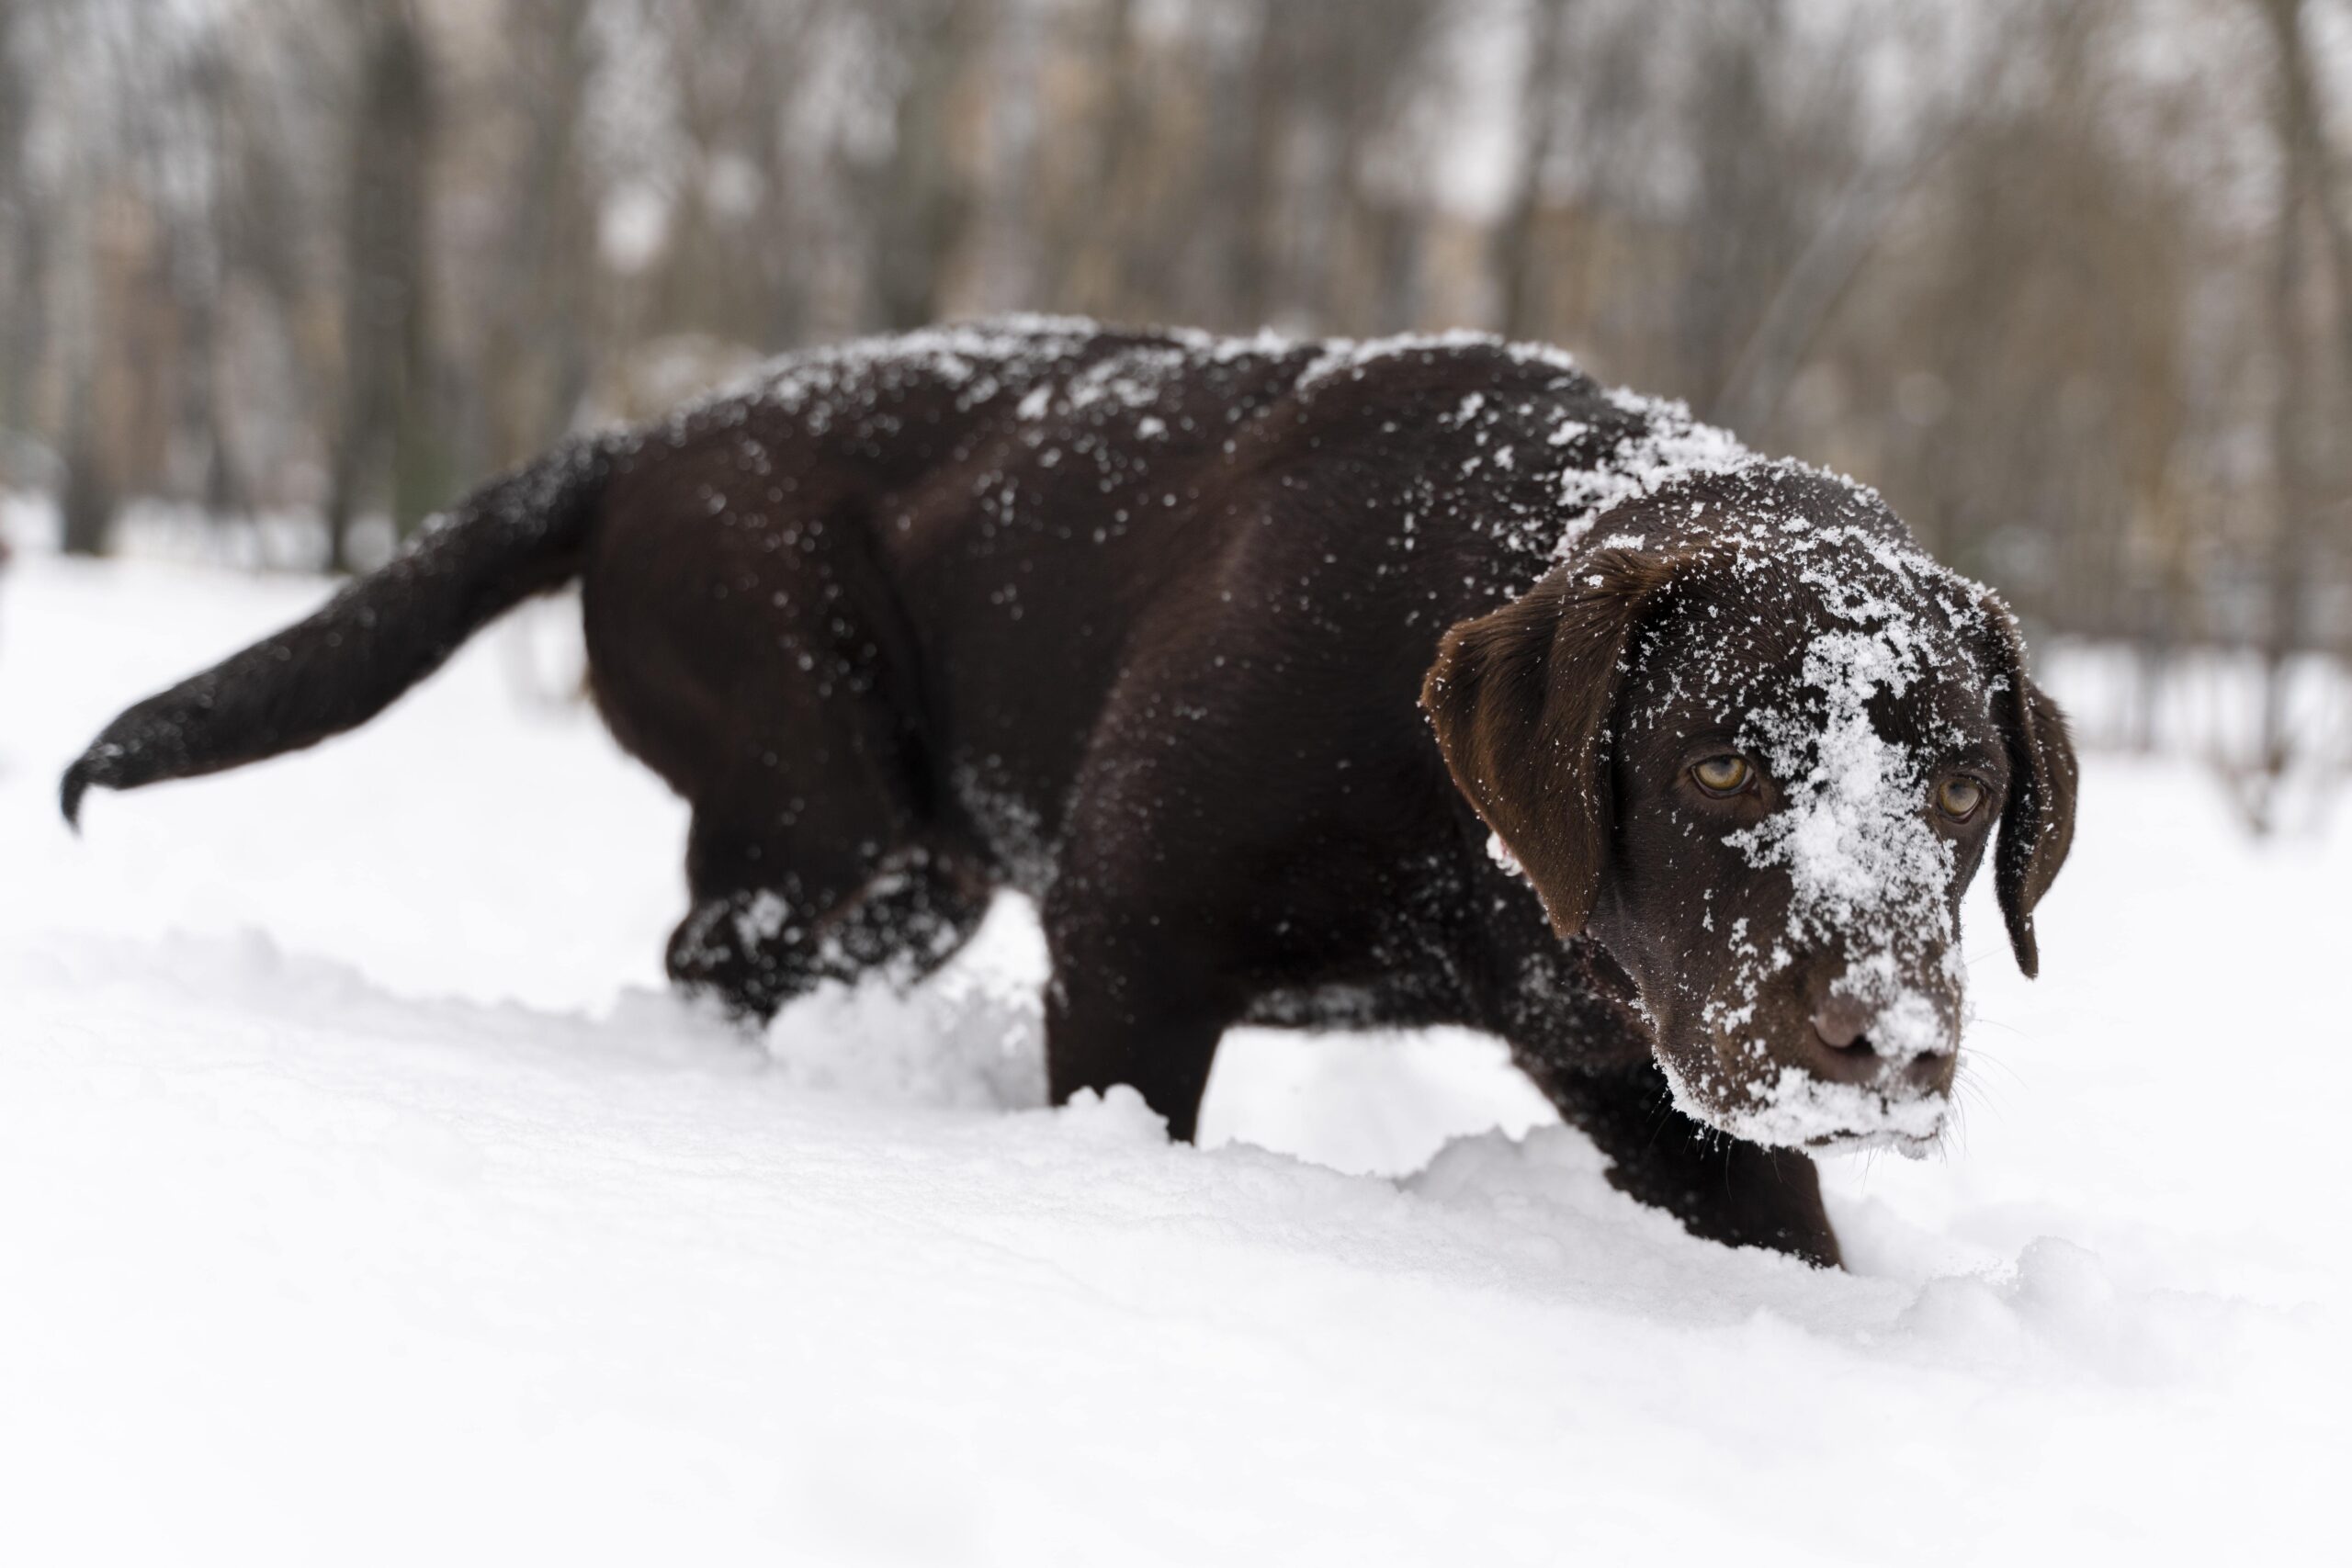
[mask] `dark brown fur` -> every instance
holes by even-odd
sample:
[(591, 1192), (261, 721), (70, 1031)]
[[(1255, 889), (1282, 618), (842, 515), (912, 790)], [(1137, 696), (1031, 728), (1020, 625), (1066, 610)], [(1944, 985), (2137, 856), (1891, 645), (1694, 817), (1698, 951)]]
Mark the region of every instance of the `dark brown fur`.
[[(653, 432), (582, 443), (479, 494), (424, 545), (306, 623), (119, 718), (67, 776), (65, 798), (238, 764), (359, 723), (517, 597), (576, 574), (582, 582), (594, 695), (618, 740), (692, 803), (688, 914), (670, 944), (672, 976), (760, 1019), (820, 980), (890, 964), (917, 974), (954, 951), (1000, 886), (1036, 898), (1053, 961), (1046, 1024), (1053, 1097), (1127, 1083), (1189, 1138), (1219, 1037), (1235, 1023), (1468, 1025), (1499, 1033), (1544, 1091), (1612, 1157), (1619, 1184), (1711, 1237), (1837, 1259), (1809, 1158), (1716, 1135), (1672, 1109), (1653, 1055), (1649, 938), (1673, 927), (1634, 883), (1683, 875), (1627, 746), (1642, 626), (1706, 542), (1702, 527), (1548, 564), (1566, 521), (1562, 473), (1601, 468), (1654, 417), (1543, 355), (1457, 342), (1333, 362), (1314, 344), (1219, 352), (1199, 342), (1050, 324), (994, 360), (966, 338), (786, 364), (768, 391), (709, 403)], [(2005, 615), (1987, 664), (2013, 682), (2002, 753), (2014, 778), (1996, 872), (2022, 962), (2034, 962), (2029, 915), (2064, 852), (2073, 770), (2054, 709), (2029, 687)], [(1900, 535), (1873, 499), (1828, 484), (1829, 501)], [(1490, 825), (1519, 853), (1539, 895), (1488, 857)]]

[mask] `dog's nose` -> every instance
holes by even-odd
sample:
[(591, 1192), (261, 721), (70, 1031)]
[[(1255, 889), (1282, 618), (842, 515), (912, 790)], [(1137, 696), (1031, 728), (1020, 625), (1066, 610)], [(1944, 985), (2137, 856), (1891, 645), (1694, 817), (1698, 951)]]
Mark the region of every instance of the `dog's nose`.
[(1893, 1061), (1882, 1055), (1868, 1032), (1879, 1021), (1876, 1009), (1848, 996), (1831, 996), (1817, 1008), (1811, 1019), (1818, 1048), (1809, 1053), (1808, 1070), (1827, 1081), (1895, 1087), (1888, 1074), (1898, 1075), (1900, 1084), (1916, 1093), (1948, 1093), (1955, 1066), (1955, 1051), (1950, 1047), (1910, 1053), (1898, 1052)]
[(1948, 1094), (1952, 1089), (1957, 1066), (1957, 1054), (1952, 1052), (1936, 1052), (1917, 1056), (1903, 1068), (1904, 1079), (1916, 1093)]
[(1822, 1042), (1837, 1052), (1868, 1050), (1867, 1032), (1874, 1018), (1874, 1010), (1858, 998), (1832, 994), (1815, 1012), (1812, 1024)]

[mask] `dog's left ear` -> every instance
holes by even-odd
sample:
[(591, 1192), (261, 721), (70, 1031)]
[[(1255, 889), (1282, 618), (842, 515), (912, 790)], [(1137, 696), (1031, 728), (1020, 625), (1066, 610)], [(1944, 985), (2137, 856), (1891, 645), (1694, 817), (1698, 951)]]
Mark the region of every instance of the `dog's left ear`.
[(1647, 603), (1670, 579), (1679, 561), (1666, 555), (1619, 548), (1555, 570), (1512, 604), (1448, 629), (1423, 685), (1421, 702), (1453, 780), (1528, 874), (1561, 937), (1582, 931), (1596, 897), (1614, 819), (1606, 749), (1626, 644)]
[(2024, 648), (2014, 616), (1997, 598), (1988, 593), (1982, 605), (1992, 625), (1993, 671), (2005, 684), (1995, 699), (2011, 770), (2010, 794), (2000, 823), (1996, 852), (1996, 888), (2019, 969), (2030, 978), (2038, 973), (2038, 945), (2031, 916), (2067, 857), (2074, 830), (2078, 768), (2064, 715), (2053, 701), (2026, 676)]

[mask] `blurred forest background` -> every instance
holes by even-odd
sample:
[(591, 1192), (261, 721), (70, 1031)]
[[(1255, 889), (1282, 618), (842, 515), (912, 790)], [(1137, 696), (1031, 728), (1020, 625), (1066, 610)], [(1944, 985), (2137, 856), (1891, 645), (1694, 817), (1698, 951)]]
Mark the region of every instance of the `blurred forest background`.
[(161, 515), (247, 542), (246, 558), (280, 565), (366, 562), (440, 502), (575, 425), (650, 414), (786, 346), (1001, 309), (1353, 336), (1465, 325), (1567, 345), (1603, 378), (1678, 396), (1759, 446), (1837, 467), (1877, 484), (1941, 558), (2003, 588), (2038, 632), (2104, 650), (2117, 699), (2092, 720), (2094, 742), (2160, 745), (2167, 671), (2223, 657), (2240, 721), (2200, 736), (2262, 827), (2270, 781), (2352, 738), (2352, 0), (0, 0), (0, 490), (49, 498), (63, 549), (101, 554)]

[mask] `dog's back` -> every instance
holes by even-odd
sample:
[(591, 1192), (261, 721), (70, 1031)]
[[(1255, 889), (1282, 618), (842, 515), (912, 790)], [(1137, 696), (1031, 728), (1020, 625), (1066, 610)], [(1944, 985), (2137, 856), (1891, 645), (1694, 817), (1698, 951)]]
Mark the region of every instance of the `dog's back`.
[[(1218, 747), (1228, 788), (1285, 818), (1388, 826), (1399, 807), (1364, 781), (1399, 774), (1416, 792), (1440, 787), (1412, 701), (1443, 627), (1522, 589), (1543, 570), (1569, 521), (1567, 474), (1648, 428), (1652, 408), (1612, 402), (1561, 357), (1465, 336), (1353, 345), (1110, 330), (1042, 319), (943, 330), (787, 358), (741, 391), (690, 411), (622, 451), (585, 571), (597, 688), (622, 739), (691, 798), (767, 791), (808, 736), (834, 727), (852, 738), (861, 785), (974, 840), (1010, 879), (1042, 892), (1088, 768), (1152, 775), (1154, 753), (1197, 744)], [(1335, 793), (1326, 755), (1338, 745), (1363, 773)]]

